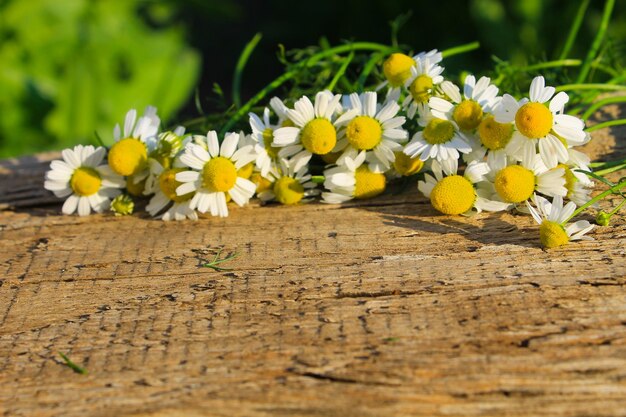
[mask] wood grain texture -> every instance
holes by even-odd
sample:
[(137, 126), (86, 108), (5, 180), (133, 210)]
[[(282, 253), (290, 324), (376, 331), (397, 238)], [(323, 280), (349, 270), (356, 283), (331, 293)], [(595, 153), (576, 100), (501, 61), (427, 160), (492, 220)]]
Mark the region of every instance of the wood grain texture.
[[(11, 209), (0, 212), (0, 416), (360, 416), (625, 416), (626, 408), (626, 223), (621, 216), (611, 227), (595, 229), (594, 240), (546, 252), (539, 247), (537, 228), (530, 217), (507, 214), (482, 214), (471, 218), (438, 216), (415, 190), (346, 206), (257, 207), (233, 208), (229, 219), (204, 217), (198, 222), (165, 223), (139, 215), (121, 218), (101, 214), (84, 218), (59, 215), (60, 205), (40, 190), (48, 156), (0, 163), (1, 202)], [(624, 156), (624, 129), (598, 133), (586, 150), (596, 158)], [(235, 270), (218, 272), (200, 266), (218, 248), (241, 254), (227, 265)], [(78, 375), (62, 363), (60, 351), (88, 370), (88, 375)]]

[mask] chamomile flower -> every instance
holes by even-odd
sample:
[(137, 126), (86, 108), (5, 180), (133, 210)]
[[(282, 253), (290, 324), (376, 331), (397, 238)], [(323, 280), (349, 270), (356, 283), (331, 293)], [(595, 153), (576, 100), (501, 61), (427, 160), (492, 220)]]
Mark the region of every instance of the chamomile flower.
[(77, 211), (80, 216), (89, 215), (91, 211), (102, 212), (110, 207), (110, 199), (121, 193), (120, 188), (124, 187), (124, 179), (112, 171), (108, 165), (102, 163), (106, 153), (106, 149), (102, 147), (95, 148), (91, 146), (76, 145), (73, 149), (66, 149), (62, 151), (63, 161), (57, 160), (51, 162), (50, 168), (45, 177), (44, 188), (51, 191), (59, 198), (67, 198), (62, 208), (62, 212), (69, 215)]
[(417, 62), (423, 60), (427, 59), (433, 64), (438, 64), (442, 59), (442, 55), (437, 49), (426, 52), (422, 52), (412, 57), (409, 56), (402, 53), (393, 53), (383, 62), (383, 73), (386, 79), (377, 89), (378, 90), (389, 84), (390, 91), (397, 90), (405, 84), (412, 75), (411, 68), (417, 65)]
[(402, 103), (402, 107), (406, 110), (408, 116), (411, 120), (415, 115), (419, 107), (427, 104), (433, 93), (435, 87), (444, 81), (442, 74), (444, 68), (438, 65), (437, 58), (426, 54), (415, 60), (416, 65), (410, 68), (411, 75), (405, 83), (405, 87), (409, 93)]
[(279, 165), (279, 173), (273, 182), (272, 186), (267, 189), (257, 193), (257, 195), (263, 202), (276, 201), (285, 205), (294, 205), (303, 202), (309, 202), (309, 197), (319, 194), (315, 184), (311, 181), (311, 176), (308, 172), (307, 167), (308, 159), (304, 156), (297, 156), (289, 160), (281, 159)]
[(484, 115), (492, 110), (495, 104), (499, 102), (497, 98), (498, 88), (494, 85), (490, 83), (490, 78), (486, 77), (482, 77), (476, 82), (474, 75), (468, 75), (465, 79), (463, 91), (463, 96), (461, 96), (459, 89), (453, 84), (449, 82), (443, 82), (441, 86), (442, 90), (451, 101), (438, 97), (431, 97), (428, 103), (434, 116), (441, 119), (452, 120), (464, 131), (473, 132), (481, 123)]
[(585, 234), (592, 230), (594, 226), (585, 220), (578, 221), (570, 225), (566, 225), (567, 221), (575, 211), (577, 205), (573, 202), (569, 202), (564, 207), (562, 197), (556, 196), (551, 204), (547, 199), (540, 196), (535, 195), (533, 200), (538, 209), (533, 208), (527, 201), (526, 204), (528, 209), (535, 220), (540, 226), (540, 241), (545, 248), (552, 248), (565, 245), (570, 241), (577, 240), (594, 240)]
[(395, 159), (394, 153), (402, 149), (402, 144), (408, 137), (408, 132), (401, 128), (405, 121), (405, 117), (397, 116), (400, 106), (394, 101), (387, 102), (382, 107), (377, 104), (377, 92), (366, 92), (361, 95), (354, 93), (349, 96), (351, 117), (345, 127), (340, 130), (340, 138), (332, 152), (343, 152), (336, 163), (341, 166), (346, 158), (354, 160), (361, 151), (366, 151), (366, 160), (369, 164), (369, 168), (374, 172), (383, 172), (388, 170)]
[(427, 110), (420, 118), (425, 126), (423, 130), (415, 133), (411, 140), (405, 147), (404, 152), (411, 157), (419, 156), (422, 161), (433, 159), (440, 161), (448, 159), (459, 159), (459, 153), (469, 153), (472, 149), (468, 142), (467, 138), (459, 129), (457, 124), (452, 120), (448, 120), (435, 117)]
[(525, 153), (538, 151), (547, 168), (554, 168), (559, 162), (566, 163), (568, 159), (567, 147), (582, 145), (588, 140), (588, 136), (584, 131), (584, 122), (576, 117), (569, 115), (563, 114), (564, 107), (570, 98), (563, 91), (555, 95), (555, 87), (546, 87), (544, 77), (538, 76), (533, 79), (530, 88), (530, 100), (524, 98), (518, 102), (511, 96), (505, 93), (498, 107), (494, 112), (495, 120), (500, 123), (515, 122), (516, 129), (506, 148), (507, 153), (519, 159)]
[[(270, 110), (265, 107), (262, 119), (253, 113), (249, 113), (249, 121), (252, 132), (250, 136), (254, 142), (255, 152), (258, 154), (255, 162), (262, 175), (267, 177), (273, 166), (275, 166), (280, 158), (288, 158), (293, 156), (299, 152), (303, 152), (302, 147), (298, 144), (287, 146), (281, 148), (272, 146), (274, 138), (274, 132), (277, 126), (270, 124)], [(285, 105), (281, 101), (277, 99), (283, 107)], [(280, 106), (275, 103), (276, 107), (282, 110)], [(284, 110), (286, 115), (287, 110), (285, 106)]]
[(486, 114), (476, 129), (475, 135), (471, 136), (467, 136), (472, 147), (472, 151), (463, 157), (468, 162), (474, 160), (482, 160), (488, 154), (506, 154), (505, 148), (513, 136), (514, 128), (514, 123), (498, 123), (492, 114)]
[(536, 192), (552, 197), (557, 196), (565, 197), (568, 191), (565, 187), (565, 172), (563, 168), (548, 169), (537, 154), (532, 154), (524, 158), (520, 164), (514, 163), (504, 154), (491, 154), (487, 160), (490, 170), (484, 177), (493, 185), (494, 194), (488, 197), (492, 200), (510, 204), (510, 208), (526, 201)]
[(392, 177), (406, 177), (414, 175), (420, 172), (424, 168), (425, 164), (419, 157), (409, 157), (403, 150), (395, 152), (395, 159), (392, 165), (392, 170), (388, 174)]
[(119, 124), (114, 127), (114, 134), (115, 144), (110, 148), (108, 156), (108, 163), (112, 170), (119, 175), (128, 176), (136, 175), (147, 168), (147, 161), (149, 152), (153, 150), (156, 144), (156, 136), (160, 122), (160, 120), (156, 113), (156, 108), (150, 106), (147, 107), (143, 116), (137, 119), (137, 112), (134, 108), (127, 112), (123, 131), (120, 128)]
[(303, 149), (310, 154), (324, 155), (331, 152), (337, 144), (337, 129), (350, 115), (350, 111), (335, 120), (336, 113), (340, 108), (340, 95), (333, 95), (327, 91), (323, 91), (316, 94), (314, 105), (305, 95), (294, 104), (295, 109), (288, 109), (287, 114), (295, 126), (291, 127), (283, 127), (275, 130), (271, 146), (278, 147), (297, 146), (295, 153)]
[(475, 184), (484, 180), (484, 176), (488, 171), (487, 163), (475, 161), (467, 165), (463, 175), (458, 174), (458, 159), (450, 159), (441, 162), (434, 160), (431, 167), (434, 176), (425, 173), (425, 181), (418, 181), (418, 189), (430, 200), (433, 207), (441, 213), (449, 215), (468, 214), (474, 209), (478, 212), (491, 209), (490, 201), (478, 195), (475, 189)]
[[(165, 221), (174, 220), (183, 220), (187, 218), (194, 220), (198, 219), (196, 211), (191, 208), (191, 200), (194, 195), (193, 191), (183, 195), (178, 195), (176, 191), (182, 183), (176, 180), (176, 174), (185, 171), (187, 168), (177, 167), (164, 168), (156, 159), (150, 159), (150, 172), (157, 181), (153, 189), (154, 195), (146, 207), (146, 210), (154, 217), (159, 217)], [(166, 208), (165, 212), (158, 216)]]
[(386, 178), (384, 174), (380, 173), (372, 172), (366, 164), (364, 164), (366, 156), (365, 150), (361, 152), (354, 160), (345, 160), (343, 165), (327, 169), (323, 172), (325, 177), (324, 186), (329, 191), (321, 193), (323, 202), (333, 204), (339, 204), (354, 199), (363, 199), (372, 198), (383, 193), (386, 187)]
[(195, 137), (195, 140), (205, 144), (206, 148), (196, 143), (188, 143), (180, 159), (183, 164), (193, 169), (176, 173), (174, 179), (182, 184), (176, 188), (176, 195), (183, 196), (195, 192), (189, 204), (190, 209), (196, 209), (203, 214), (209, 210), (212, 216), (228, 217), (228, 208), (226, 202), (226, 192), (239, 207), (245, 205), (254, 194), (256, 188), (255, 184), (239, 175), (238, 170), (256, 159), (253, 147), (249, 145), (237, 149), (241, 136), (237, 133), (227, 133), (220, 147), (216, 131), (211, 131), (201, 140)]

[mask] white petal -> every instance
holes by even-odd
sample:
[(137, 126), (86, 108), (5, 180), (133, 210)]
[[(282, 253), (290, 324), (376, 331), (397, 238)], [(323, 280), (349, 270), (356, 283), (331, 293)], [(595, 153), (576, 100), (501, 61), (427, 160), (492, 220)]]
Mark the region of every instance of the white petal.
[(208, 153), (209, 153), (211, 157), (217, 157), (219, 154), (219, 143), (216, 131), (209, 131), (207, 134), (207, 139)]
[(62, 210), (63, 213), (69, 215), (73, 213), (76, 209), (78, 205), (79, 199), (79, 197), (75, 195), (70, 195), (67, 199), (63, 205)]

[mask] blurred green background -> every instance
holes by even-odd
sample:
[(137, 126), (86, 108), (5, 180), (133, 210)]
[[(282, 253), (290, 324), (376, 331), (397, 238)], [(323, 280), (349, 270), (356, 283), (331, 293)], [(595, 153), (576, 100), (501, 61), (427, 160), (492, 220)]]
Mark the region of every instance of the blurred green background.
[[(283, 0), (253, 1), (171, 0), (0, 0), (0, 158), (66, 147), (75, 143), (94, 143), (94, 130), (107, 142), (111, 143), (113, 125), (122, 122), (126, 110), (134, 107), (141, 111), (148, 104), (156, 105), (165, 124), (198, 116), (195, 103), (197, 97), (205, 112), (219, 110), (213, 96), (213, 84), (218, 83), (228, 98), (234, 67), (241, 50), (256, 32), (262, 32), (263, 38), (245, 68), (242, 91), (244, 100), (282, 72), (282, 67), (276, 58), (279, 43), (287, 49), (307, 47), (325, 36), (332, 45), (348, 40), (390, 43), (390, 21), (409, 10), (413, 15), (400, 32), (399, 41), (417, 51), (435, 48), (442, 49), (477, 40), (481, 43), (481, 50), (451, 58), (444, 63), (449, 74), (463, 70), (479, 73), (493, 67), (493, 56), (521, 65), (558, 57), (580, 2), (564, 0), (480, 0), (439, 2), (412, 0), (361, 0), (298, 2)], [(603, 1), (592, 0), (570, 58), (584, 58), (601, 19)], [(612, 48), (604, 52), (609, 58), (626, 56), (626, 1), (618, 0), (608, 34)]]

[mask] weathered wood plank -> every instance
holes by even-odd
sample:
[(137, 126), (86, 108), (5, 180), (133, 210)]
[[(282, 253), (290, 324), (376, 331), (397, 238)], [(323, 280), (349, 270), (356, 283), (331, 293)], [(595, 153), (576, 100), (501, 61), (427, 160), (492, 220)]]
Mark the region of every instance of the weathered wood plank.
[[(4, 164), (0, 179), (4, 202), (13, 202), (3, 191), (31, 189), (31, 207), (0, 212), (0, 413), (9, 416), (383, 416), (624, 416), (626, 395), (626, 222), (621, 217), (611, 228), (599, 228), (592, 234), (597, 240), (546, 252), (539, 247), (537, 229), (528, 216), (482, 214), (471, 218), (438, 216), (416, 192), (379, 198), (362, 205), (234, 208), (229, 219), (203, 218), (197, 222), (164, 223), (139, 215), (123, 218), (101, 215), (84, 218), (58, 215), (60, 205), (48, 206), (45, 194), (39, 194), (44, 164)], [(231, 264), (233, 271), (216, 272), (199, 265), (217, 248), (241, 253)], [(588, 153), (624, 155), (622, 144), (600, 134)], [(63, 352), (90, 372), (79, 376), (63, 365), (57, 352)]]

